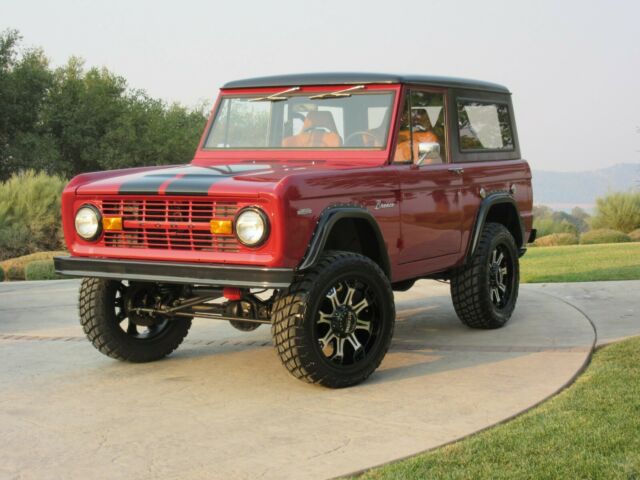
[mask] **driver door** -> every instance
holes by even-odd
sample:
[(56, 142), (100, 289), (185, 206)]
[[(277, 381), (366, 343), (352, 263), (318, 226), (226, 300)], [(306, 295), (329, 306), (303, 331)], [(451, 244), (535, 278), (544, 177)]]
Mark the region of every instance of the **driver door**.
[[(401, 191), (401, 227), (402, 247), (399, 257), (399, 263), (406, 264), (419, 261), (432, 260), (436, 263), (439, 258), (445, 260), (448, 255), (458, 255), (461, 247), (462, 217), (461, 199), (462, 177), (459, 169), (452, 168), (448, 158), (446, 91), (412, 89), (407, 93), (396, 145), (394, 164), (402, 167), (398, 169)], [(424, 158), (420, 158), (420, 143), (432, 146), (431, 154)], [(433, 143), (439, 145), (439, 154), (433, 154)]]

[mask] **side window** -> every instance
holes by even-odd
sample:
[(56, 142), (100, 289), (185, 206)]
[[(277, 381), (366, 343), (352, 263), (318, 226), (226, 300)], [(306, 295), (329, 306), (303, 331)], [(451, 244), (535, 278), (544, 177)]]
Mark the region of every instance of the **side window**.
[(514, 148), (513, 138), (508, 105), (499, 103), (461, 100), (457, 104), (460, 147), (462, 152), (490, 150), (510, 150)]
[(446, 130), (444, 100), (444, 94), (420, 91), (411, 91), (403, 108), (403, 112), (397, 140), (394, 162), (417, 162), (420, 156), (419, 149), (420, 143), (438, 143), (440, 153), (432, 154), (427, 158), (423, 160), (422, 164), (431, 164), (444, 163), (446, 159)]

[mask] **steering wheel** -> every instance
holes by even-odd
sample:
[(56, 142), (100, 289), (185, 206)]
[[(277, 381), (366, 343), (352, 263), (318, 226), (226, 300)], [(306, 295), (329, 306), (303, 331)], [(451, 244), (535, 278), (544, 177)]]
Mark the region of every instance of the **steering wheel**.
[(367, 146), (360, 136), (359, 142), (354, 142), (354, 140), (358, 140), (357, 136), (362, 135), (366, 136), (372, 139), (374, 144), (378, 141), (377, 136), (367, 131), (356, 131), (348, 136), (345, 141), (345, 146)]

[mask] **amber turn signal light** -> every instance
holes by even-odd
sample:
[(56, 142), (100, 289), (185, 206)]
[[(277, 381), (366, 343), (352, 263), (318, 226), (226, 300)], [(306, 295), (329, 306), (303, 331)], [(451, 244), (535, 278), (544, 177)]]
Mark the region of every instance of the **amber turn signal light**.
[(210, 221), (210, 232), (213, 234), (226, 235), (230, 235), (233, 233), (232, 224), (232, 220), (214, 220), (216, 219)]
[(122, 217), (104, 217), (102, 221), (103, 225), (103, 229), (106, 231), (122, 231), (123, 227)]

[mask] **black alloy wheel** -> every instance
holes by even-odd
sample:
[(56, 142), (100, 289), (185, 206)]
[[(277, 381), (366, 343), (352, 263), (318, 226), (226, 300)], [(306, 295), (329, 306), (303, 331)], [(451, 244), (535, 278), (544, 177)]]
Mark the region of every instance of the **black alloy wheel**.
[(451, 294), (455, 310), (461, 322), (472, 328), (487, 329), (499, 328), (505, 325), (511, 317), (517, 301), (519, 286), (519, 265), (518, 250), (513, 236), (504, 225), (496, 223), (487, 223), (484, 227), (474, 254), (464, 265), (453, 272), (451, 278)]
[(169, 321), (167, 317), (154, 317), (148, 314), (136, 312), (136, 308), (153, 308), (155, 302), (155, 298), (158, 294), (157, 289), (154, 285), (130, 285), (128, 286), (121, 282), (114, 281), (115, 285), (115, 296), (114, 303), (115, 317), (119, 327), (128, 337), (142, 341), (149, 340), (162, 336), (167, 330), (169, 325)]
[(277, 352), (283, 364), (292, 375), (301, 380), (333, 388), (347, 387), (363, 381), (379, 366), (389, 347), (393, 333), (395, 318), (394, 298), (388, 278), (376, 263), (367, 257), (355, 253), (339, 251), (330, 251), (323, 254), (317, 263), (299, 276), (289, 288), (278, 297), (272, 312), (272, 334)]
[(315, 332), (319, 347), (326, 360), (336, 365), (352, 365), (366, 360), (366, 355), (370, 353), (380, 332), (380, 314), (375, 294), (366, 282), (353, 278), (347, 278), (337, 282), (328, 289), (317, 312)]
[(161, 293), (157, 284), (137, 284), (97, 278), (83, 278), (79, 295), (79, 304), (80, 322), (85, 333), (96, 349), (107, 356), (120, 360), (134, 362), (147, 362), (157, 360), (168, 355), (176, 349), (187, 335), (193, 319), (186, 317), (154, 316), (136, 309), (153, 307)]
[(513, 290), (513, 270), (512, 266), (513, 262), (509, 249), (503, 244), (498, 244), (493, 250), (491, 254), (488, 269), (490, 296), (492, 302), (496, 308), (501, 309), (508, 305), (511, 294)]

